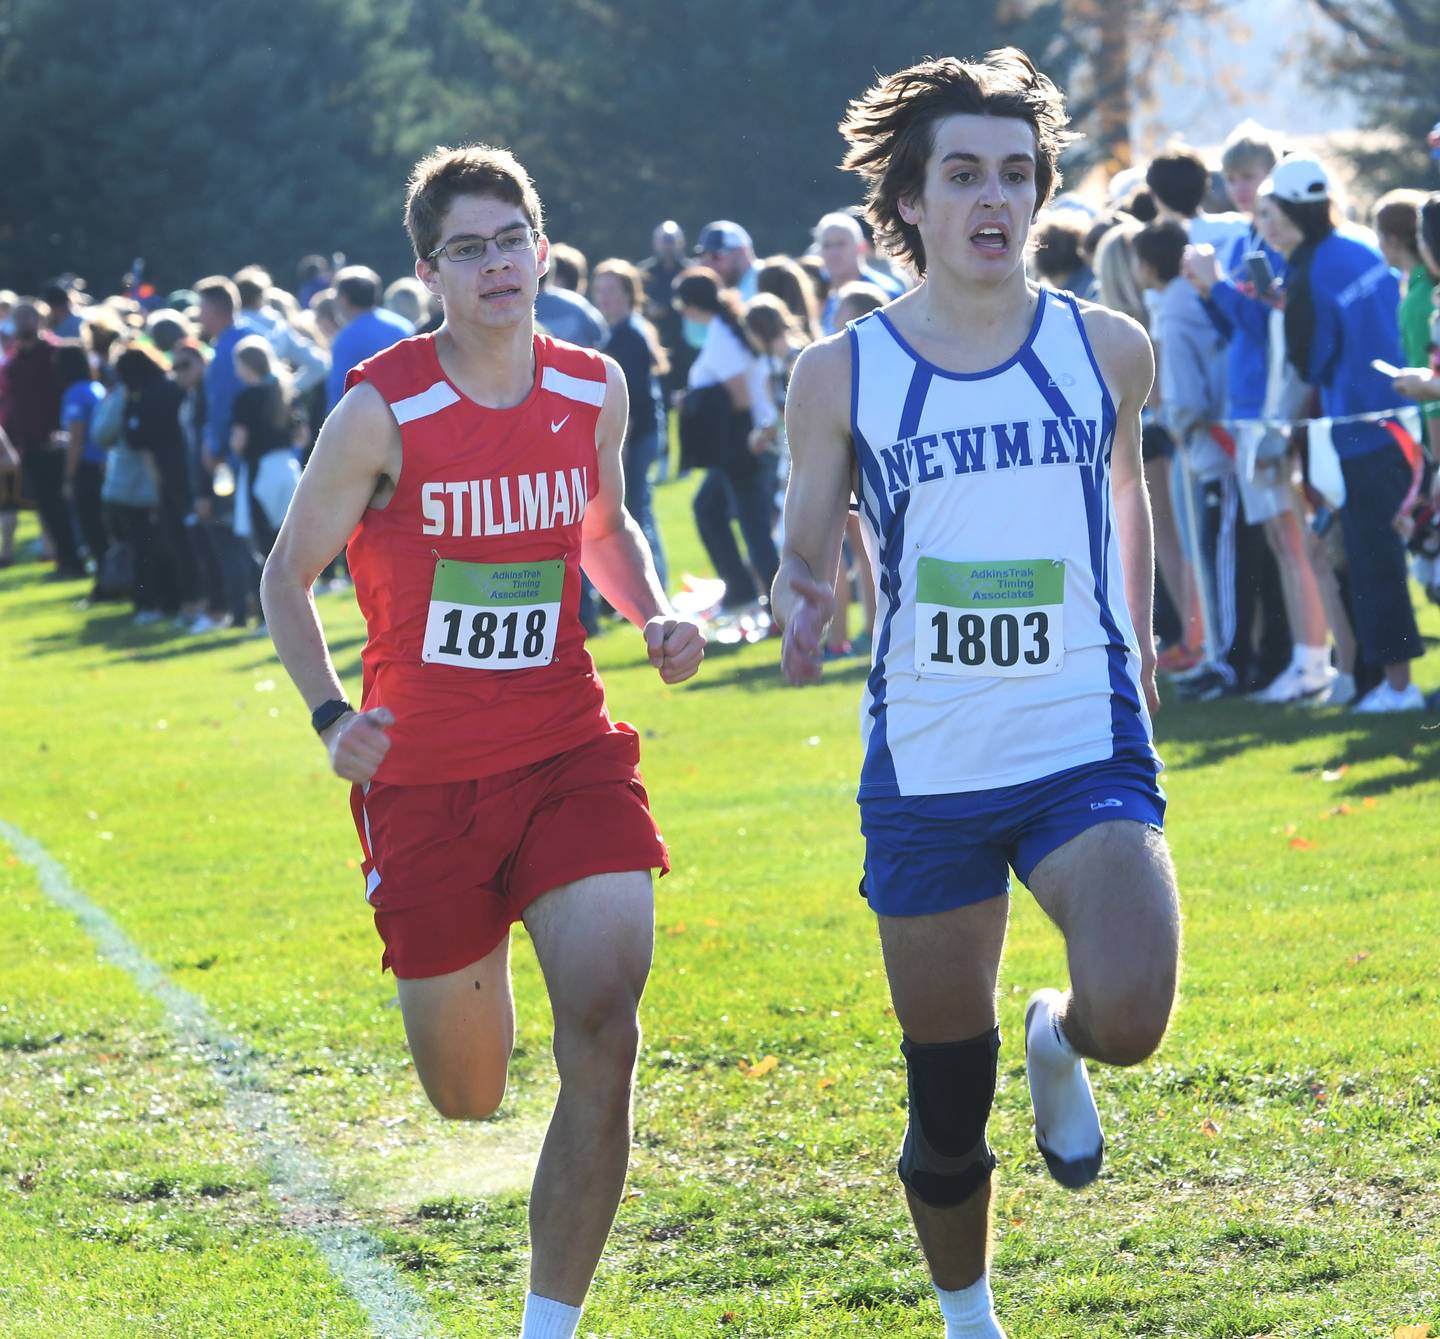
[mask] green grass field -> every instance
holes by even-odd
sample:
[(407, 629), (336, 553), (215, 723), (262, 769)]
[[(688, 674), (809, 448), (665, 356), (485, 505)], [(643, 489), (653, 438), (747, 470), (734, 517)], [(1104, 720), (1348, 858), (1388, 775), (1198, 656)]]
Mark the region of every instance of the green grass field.
[[(997, 1156), (994, 1286), (1011, 1339), (1143, 1336), (1390, 1338), (1440, 1332), (1440, 734), (1414, 715), (1380, 720), (1235, 703), (1171, 706), (1158, 722), (1187, 927), (1182, 994), (1169, 1038), (1152, 1063), (1096, 1078), (1111, 1153), (1101, 1182), (1076, 1196), (1051, 1184), (1032, 1142), (1019, 1022), (1030, 990), (1063, 981), (1062, 943), (1021, 889), (1001, 980), (1002, 1080), (990, 1134)], [(362, 891), (344, 785), (334, 778), (268, 642), (224, 633), (198, 639), (129, 626), (126, 610), (75, 608), (82, 586), (45, 582), (34, 562), (0, 573), (0, 819), (30, 834), (155, 963), (233, 1033), (341, 1194), (345, 1220), (368, 1227), (422, 1296), (439, 1335), (515, 1336), (526, 1271), (525, 1193), (553, 1090), (546, 1005), (532, 954), (517, 945), (518, 1044), (507, 1108), (488, 1124), (447, 1126), (419, 1096)], [(637, 637), (617, 626), (593, 643), (615, 712), (643, 730), (647, 782), (676, 864), (659, 889), (657, 959), (645, 1003), (631, 1183), (580, 1331), (600, 1336), (937, 1336), (943, 1332), (891, 1170), (904, 1124), (904, 1085), (871, 916), (856, 894), (859, 666), (848, 664), (803, 695), (781, 688), (775, 643), (712, 655), (694, 685), (666, 690), (644, 663)], [(158, 1003), (110, 964), (16, 854), (0, 846), (0, 1132), (0, 1333), (5, 1339), (364, 1335), (368, 1325), (271, 1181), (201, 1053), (174, 1040)], [(349, 595), (324, 595), (321, 608), (345, 681), (357, 686), (362, 626)], [(674, 571), (701, 570), (683, 483), (660, 490)], [(1435, 654), (1419, 667), (1423, 688), (1440, 684)]]

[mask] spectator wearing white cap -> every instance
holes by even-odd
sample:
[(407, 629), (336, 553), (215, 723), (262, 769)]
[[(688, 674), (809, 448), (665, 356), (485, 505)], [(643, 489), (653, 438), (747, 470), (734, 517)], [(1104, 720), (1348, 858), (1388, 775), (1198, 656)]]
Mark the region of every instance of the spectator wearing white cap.
[(736, 289), (746, 301), (756, 294), (758, 279), (756, 258), (751, 237), (747, 230), (737, 223), (727, 220), (718, 220), (708, 224), (701, 230), (695, 249), (698, 263), (714, 271), (724, 286)]
[[(1222, 253), (1205, 244), (1186, 251), (1184, 275), (1206, 301), (1206, 308), (1228, 342), (1227, 417), (1237, 421), (1237, 479), (1246, 525), (1260, 528), (1275, 560), (1292, 647), (1290, 662), (1254, 697), (1275, 704), (1324, 699), (1336, 704), (1353, 692), (1353, 684), (1339, 677), (1332, 666), (1325, 601), (1309, 556), (1292, 489), (1288, 433), (1278, 428), (1265, 428), (1259, 420), (1292, 414), (1299, 404), (1284, 404), (1280, 384), (1270, 387), (1270, 330), (1274, 313), (1268, 294), (1256, 295), (1248, 268), (1251, 258), (1262, 254), (1276, 280), (1283, 279), (1286, 264), (1279, 253), (1267, 247), (1255, 223)], [(1235, 128), (1222, 150), (1222, 167), (1233, 201), (1249, 215), (1253, 210), (1260, 187), (1280, 158), (1272, 136), (1254, 121), (1245, 121)], [(1283, 388), (1293, 396), (1309, 390), (1293, 376)]]
[[(1288, 269), (1283, 316), (1287, 355), (1302, 379), (1318, 387), (1327, 420), (1393, 408), (1396, 397), (1389, 378), (1372, 366), (1372, 359), (1395, 364), (1401, 360), (1398, 280), (1380, 252), (1356, 234), (1337, 225), (1328, 174), (1315, 158), (1294, 154), (1281, 160), (1261, 188), (1258, 220), (1267, 242), (1286, 258)], [(1355, 710), (1370, 713), (1423, 709), (1424, 697), (1411, 680), (1409, 662), (1424, 654), (1408, 592), (1406, 552), (1393, 523), (1414, 483), (1412, 466), (1394, 435), (1380, 422), (1316, 423), (1311, 430), (1312, 460), (1317, 438), (1329, 435), (1340, 461), (1345, 497), (1340, 509), (1355, 630), (1365, 665), (1384, 671), (1382, 681), (1356, 704)]]

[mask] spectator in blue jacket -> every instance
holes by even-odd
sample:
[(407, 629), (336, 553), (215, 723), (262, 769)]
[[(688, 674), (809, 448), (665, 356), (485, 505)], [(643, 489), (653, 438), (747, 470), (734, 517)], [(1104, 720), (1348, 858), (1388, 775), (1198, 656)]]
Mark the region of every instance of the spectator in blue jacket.
[(256, 332), (243, 317), (238, 290), (227, 276), (215, 276), (201, 281), (195, 286), (201, 330), (211, 349), (211, 358), (205, 376), (205, 394), (207, 409), (204, 444), (210, 467), (228, 459), (231, 421), (234, 401), (242, 387), (233, 364), (233, 350), (243, 337)]
[(1201, 295), (1216, 326), (1227, 340), (1227, 416), (1237, 421), (1237, 479), (1246, 525), (1261, 527), (1276, 564), (1292, 648), (1290, 662), (1254, 697), (1273, 704), (1325, 698), (1334, 703), (1353, 694), (1353, 683), (1343, 684), (1331, 665), (1328, 624), (1319, 585), (1309, 559), (1291, 485), (1288, 433), (1246, 420), (1294, 416), (1300, 404), (1266, 406), (1273, 305), (1256, 292), (1249, 270), (1249, 258), (1262, 255), (1279, 285), (1285, 274), (1285, 258), (1265, 243), (1252, 217), (1259, 189), (1280, 158), (1268, 134), (1254, 122), (1244, 122), (1226, 142), (1221, 160), (1228, 190), (1239, 211), (1252, 218), (1248, 228), (1225, 247), (1197, 246), (1187, 253), (1184, 274)]
[[(1398, 321), (1399, 280), (1378, 250), (1362, 237), (1337, 225), (1328, 176), (1319, 162), (1303, 155), (1283, 158), (1261, 189), (1275, 205), (1263, 215), (1267, 241), (1286, 258), (1289, 273), (1285, 292), (1284, 327), (1287, 355), (1302, 379), (1318, 387), (1324, 416), (1336, 418), (1394, 408), (1396, 397), (1390, 378), (1372, 366), (1372, 359), (1394, 364), (1402, 361)], [(1366, 664), (1383, 670), (1383, 680), (1354, 706), (1356, 711), (1376, 713), (1423, 709), (1424, 697), (1411, 679), (1409, 662), (1424, 654), (1408, 590), (1406, 553), (1394, 522), (1414, 482), (1412, 466), (1388, 428), (1379, 422), (1335, 423), (1330, 433), (1343, 473), (1345, 500), (1340, 510), (1356, 635)]]
[(327, 412), (333, 409), (344, 393), (346, 377), (353, 367), (415, 333), (413, 325), (402, 317), (380, 306), (382, 291), (379, 275), (365, 266), (347, 266), (336, 274), (334, 283), (337, 309), (342, 325), (331, 346), (331, 365), (327, 383)]

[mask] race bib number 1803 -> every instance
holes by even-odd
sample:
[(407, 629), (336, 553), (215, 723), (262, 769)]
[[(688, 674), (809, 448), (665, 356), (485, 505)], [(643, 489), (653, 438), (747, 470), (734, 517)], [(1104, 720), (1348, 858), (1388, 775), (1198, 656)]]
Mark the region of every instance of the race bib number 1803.
[(1061, 670), (1064, 653), (1063, 630), (1065, 564), (1059, 560), (1004, 560), (988, 562), (952, 562), (922, 555), (918, 561), (916, 595), (916, 671), (922, 674), (961, 677), (1016, 677), (1049, 674)]
[(564, 560), (517, 564), (480, 564), (441, 559), (436, 564), (422, 656), (424, 661), (480, 670), (508, 670), (548, 665), (554, 657), (564, 577)]

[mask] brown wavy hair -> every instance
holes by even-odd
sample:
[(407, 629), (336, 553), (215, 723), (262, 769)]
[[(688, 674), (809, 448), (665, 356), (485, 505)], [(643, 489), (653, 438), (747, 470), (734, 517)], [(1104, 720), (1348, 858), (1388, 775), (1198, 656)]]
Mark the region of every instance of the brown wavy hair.
[(866, 213), (881, 248), (923, 275), (927, 267), (919, 229), (901, 218), (899, 204), (922, 195), (937, 122), (957, 113), (1017, 118), (1030, 124), (1036, 139), (1036, 212), (1046, 204), (1060, 180), (1058, 157), (1078, 136), (1067, 129), (1069, 123), (1062, 93), (1018, 48), (993, 49), (979, 62), (966, 62), (953, 57), (931, 58), (883, 78), (850, 104), (838, 128), (849, 146), (841, 166), (860, 175), (867, 184)]
[(543, 208), (530, 175), (509, 150), (483, 144), (471, 144), (456, 149), (441, 145), (415, 163), (407, 186), (405, 223), (418, 259), (426, 259), (439, 246), (441, 222), (452, 201), (462, 195), (489, 196), (519, 207), (536, 234), (544, 231)]

